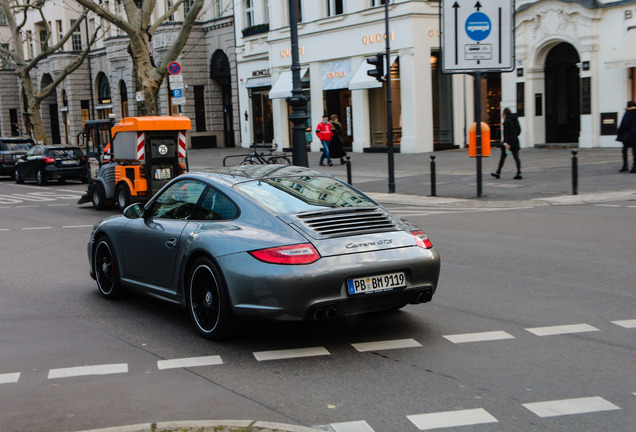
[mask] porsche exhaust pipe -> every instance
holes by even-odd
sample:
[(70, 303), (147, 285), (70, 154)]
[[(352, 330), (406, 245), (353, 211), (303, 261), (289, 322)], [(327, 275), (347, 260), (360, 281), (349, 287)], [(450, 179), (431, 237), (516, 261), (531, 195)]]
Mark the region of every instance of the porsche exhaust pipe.
[(337, 310), (335, 306), (326, 306), (322, 307), (319, 307), (315, 309), (311, 315), (313, 319), (317, 321), (322, 320), (332, 319), (336, 318), (337, 314)]
[(430, 290), (420, 290), (415, 293), (412, 298), (409, 302), (411, 304), (417, 304), (429, 302), (432, 300), (432, 291)]

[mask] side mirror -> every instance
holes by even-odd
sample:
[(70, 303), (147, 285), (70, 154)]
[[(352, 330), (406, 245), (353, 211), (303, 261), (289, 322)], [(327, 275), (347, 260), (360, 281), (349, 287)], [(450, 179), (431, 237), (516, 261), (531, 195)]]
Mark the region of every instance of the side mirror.
[(139, 203), (135, 203), (130, 205), (124, 209), (123, 214), (126, 218), (132, 219), (136, 219), (141, 218), (144, 216), (144, 208), (143, 204)]

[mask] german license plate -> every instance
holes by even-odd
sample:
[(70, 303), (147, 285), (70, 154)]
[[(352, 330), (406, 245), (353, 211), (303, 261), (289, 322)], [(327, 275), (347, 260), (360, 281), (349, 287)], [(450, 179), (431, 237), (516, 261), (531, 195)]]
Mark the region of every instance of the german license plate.
[(349, 294), (357, 294), (389, 290), (406, 287), (406, 279), (404, 271), (394, 273), (356, 278), (347, 280), (348, 290)]
[(171, 177), (171, 172), (170, 168), (158, 168), (160, 169), (155, 169), (155, 173), (154, 178), (157, 180), (163, 180), (170, 179)]
[(77, 161), (73, 160), (63, 160), (62, 162), (61, 160), (62, 165), (77, 165), (78, 163)]

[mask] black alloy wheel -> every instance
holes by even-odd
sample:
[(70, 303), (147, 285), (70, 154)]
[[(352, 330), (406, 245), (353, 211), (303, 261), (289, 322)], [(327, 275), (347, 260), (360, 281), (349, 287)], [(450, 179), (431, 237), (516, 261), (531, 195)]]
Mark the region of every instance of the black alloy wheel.
[(186, 289), (187, 302), (189, 314), (200, 335), (207, 339), (217, 340), (227, 336), (232, 328), (233, 316), (229, 304), (225, 285), (215, 265), (207, 258), (199, 258), (194, 263), (190, 272)]
[(103, 297), (110, 299), (115, 299), (119, 297), (121, 293), (121, 284), (114, 251), (111, 244), (105, 237), (101, 237), (97, 242), (93, 256), (93, 266), (99, 291)]
[(20, 172), (18, 167), (15, 167), (14, 174), (14, 179), (17, 184), (22, 184), (24, 183), (24, 179), (21, 177)]
[(46, 185), (47, 181), (46, 176), (44, 169), (45, 168), (40, 168), (37, 170), (36, 177), (37, 184), (41, 186)]

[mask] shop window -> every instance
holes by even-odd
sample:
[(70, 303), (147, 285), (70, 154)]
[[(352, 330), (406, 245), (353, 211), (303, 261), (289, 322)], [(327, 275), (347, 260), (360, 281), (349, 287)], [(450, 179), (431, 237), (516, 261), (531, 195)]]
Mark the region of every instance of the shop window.
[(439, 51), (431, 53), (432, 94), (433, 112), (433, 131), (434, 149), (436, 150), (453, 147), (453, 123), (452, 100), (452, 76), (448, 74), (443, 74), (441, 70), (441, 59)]
[(333, 16), (340, 15), (344, 13), (344, 0), (327, 0), (327, 15), (329, 16)]
[(89, 100), (81, 100), (80, 103), (82, 122), (83, 123), (87, 121), (90, 120), (90, 104)]
[[(369, 100), (371, 127), (371, 147), (387, 147), (388, 137), (386, 101), (387, 95), (387, 82), (380, 88), (369, 89)], [(402, 133), (401, 92), (401, 87), (399, 65), (399, 58), (391, 65), (391, 87), (392, 109), (392, 123), (393, 144), (397, 149), (401, 141)]]
[(254, 88), (251, 93), (252, 116), (253, 134), (253, 139), (254, 143), (265, 143), (269, 144), (273, 142), (273, 116), (272, 103), (268, 96), (269, 88), (270, 87)]
[(128, 99), (127, 92), (127, 87), (124, 81), (122, 80), (119, 84), (120, 109), (121, 116), (122, 118), (130, 116), (129, 115)]

